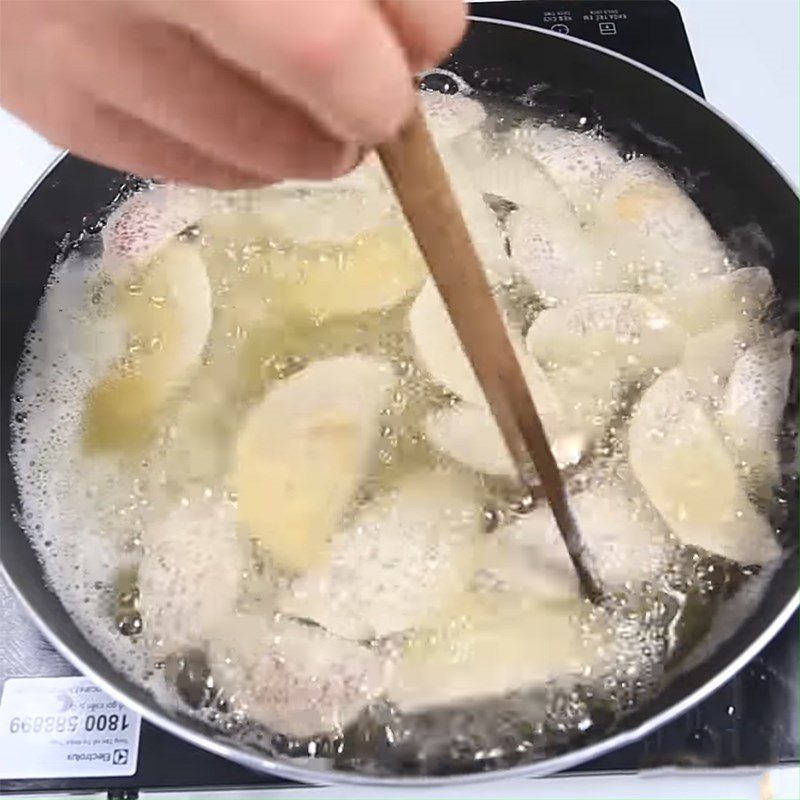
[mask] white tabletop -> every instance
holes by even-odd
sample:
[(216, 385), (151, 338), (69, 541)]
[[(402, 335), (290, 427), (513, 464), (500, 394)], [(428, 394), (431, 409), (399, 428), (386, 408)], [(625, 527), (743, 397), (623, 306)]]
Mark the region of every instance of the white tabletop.
[[(800, 91), (800, 4), (795, 0), (678, 0), (708, 100), (750, 134), (797, 185), (800, 181)], [(542, 781), (509, 781), (433, 793), (437, 797), (641, 798), (694, 797), (756, 800), (760, 797), (787, 800), (800, 799), (800, 782), (797, 768), (770, 770), (771, 790), (766, 787), (764, 770), (690, 771), (672, 770), (640, 775), (550, 779)], [(5, 112), (0, 113), (0, 226), (59, 151)], [(398, 793), (377, 790), (283, 789), (280, 798), (391, 797), (408, 796), (408, 792)], [(236, 792), (236, 798), (262, 796), (262, 792)]]

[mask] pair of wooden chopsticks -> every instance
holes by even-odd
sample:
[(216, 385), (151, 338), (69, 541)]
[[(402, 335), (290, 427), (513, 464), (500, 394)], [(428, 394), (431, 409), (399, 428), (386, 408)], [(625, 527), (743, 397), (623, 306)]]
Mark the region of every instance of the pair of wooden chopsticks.
[(377, 148), (380, 158), (448, 311), (451, 319), (524, 484), (531, 487), (531, 465), (535, 468), (578, 576), (583, 594), (594, 603), (602, 597), (601, 587), (588, 566), (584, 544), (569, 505), (565, 486), (485, 274), (468, 232), (442, 162), (420, 108), (396, 139)]

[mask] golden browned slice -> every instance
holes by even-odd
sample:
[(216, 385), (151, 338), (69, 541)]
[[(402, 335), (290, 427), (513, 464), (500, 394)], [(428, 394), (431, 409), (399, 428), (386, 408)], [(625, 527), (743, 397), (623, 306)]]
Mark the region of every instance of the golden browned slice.
[(637, 285), (647, 291), (658, 292), (678, 287), (698, 276), (720, 274), (725, 270), (725, 250), (713, 229), (694, 202), (665, 171), (648, 158), (635, 158), (619, 168), (603, 186), (592, 219), (592, 232), (620, 264), (629, 270)]
[(414, 292), (423, 282), (426, 272), (424, 261), (407, 227), (398, 220), (393, 220), (358, 235), (346, 244), (321, 244), (293, 247), (283, 251), (272, 251), (268, 258), (268, 268), (274, 281), (279, 300), (298, 312), (315, 317), (350, 315), (392, 307)]
[(664, 374), (645, 392), (631, 421), (629, 451), (631, 466), (651, 501), (677, 538), (685, 544), (696, 546), (746, 565), (763, 564), (779, 554), (780, 549), (767, 520), (756, 511), (742, 486), (732, 457), (725, 445), (722, 436), (700, 403), (685, 376), (680, 370), (674, 369)]
[(329, 558), (329, 540), (370, 466), (379, 432), (379, 413), (388, 400), (395, 379), (388, 363), (357, 354), (316, 362), (270, 389), (263, 399), (249, 412), (238, 434), (232, 480), (238, 499), (239, 518), (248, 533), (264, 546), (277, 566), (292, 571), (302, 571)]
[(127, 349), (92, 390), (87, 398), (84, 416), (84, 443), (89, 451), (112, 449), (143, 442), (150, 434), (157, 414), (167, 401), (186, 384), (199, 360), (211, 325), (212, 314), (210, 290), (204, 264), (195, 246), (178, 241), (169, 244), (145, 266), (138, 268), (116, 286), (116, 309), (123, 323), (127, 339)]

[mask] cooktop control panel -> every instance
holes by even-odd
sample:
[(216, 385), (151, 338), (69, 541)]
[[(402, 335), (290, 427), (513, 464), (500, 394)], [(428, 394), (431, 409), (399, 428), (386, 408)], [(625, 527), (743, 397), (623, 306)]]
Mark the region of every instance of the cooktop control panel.
[(677, 7), (667, 0), (619, 0), (615, 3), (606, 3), (595, 0), (577, 0), (512, 2), (476, 2), (470, 4), (471, 13), (476, 16), (498, 19), (531, 25), (590, 42), (614, 51), (646, 65), (667, 76), (703, 97), (703, 90), (683, 23)]

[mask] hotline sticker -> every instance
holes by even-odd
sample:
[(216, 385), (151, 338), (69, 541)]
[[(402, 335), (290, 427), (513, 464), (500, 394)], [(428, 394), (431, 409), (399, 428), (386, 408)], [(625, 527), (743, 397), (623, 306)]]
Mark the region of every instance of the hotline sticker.
[(9, 779), (128, 776), (135, 774), (137, 767), (141, 717), (112, 698), (84, 677), (10, 679), (5, 682), (0, 700), (0, 778)]

